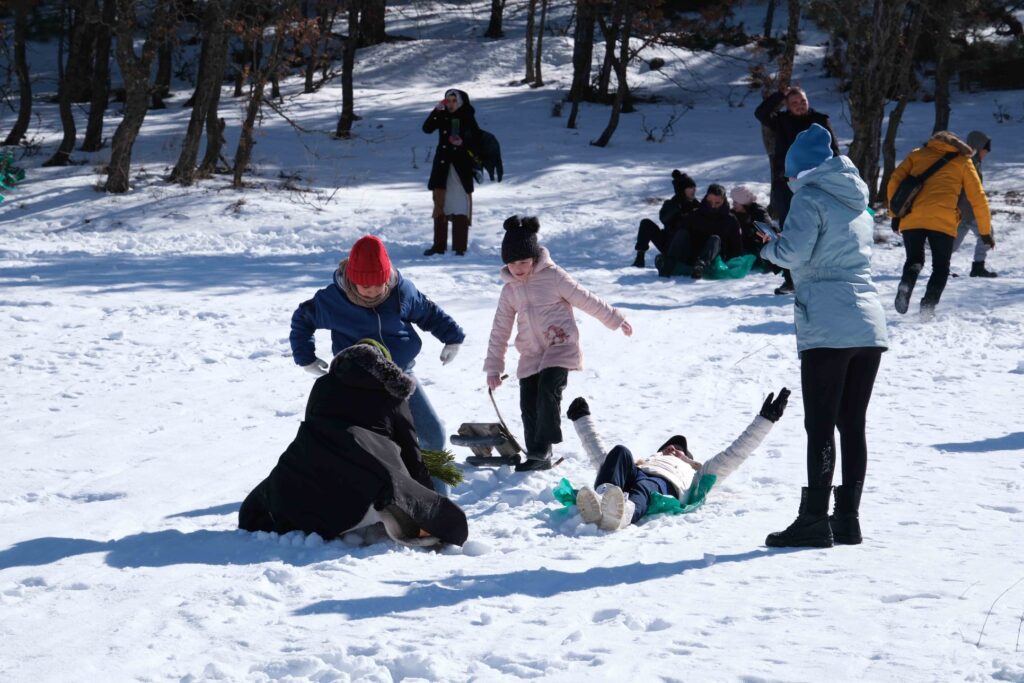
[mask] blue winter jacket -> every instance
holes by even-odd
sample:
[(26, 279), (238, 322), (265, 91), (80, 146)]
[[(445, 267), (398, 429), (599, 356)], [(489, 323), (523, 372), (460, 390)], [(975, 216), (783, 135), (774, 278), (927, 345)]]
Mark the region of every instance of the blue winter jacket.
[(871, 277), (870, 256), (873, 239), (873, 220), (867, 212), (868, 191), (851, 160), (843, 155), (828, 160), (801, 177), (789, 182), (794, 194), (784, 231), (761, 249), (761, 257), (791, 271), (795, 287), (795, 321), (798, 351), (815, 348), (888, 347), (888, 342), (884, 312)]
[(313, 298), (300, 304), (292, 316), (290, 342), (295, 363), (303, 367), (315, 361), (314, 331), (318, 329), (331, 329), (333, 355), (364, 338), (372, 338), (380, 341), (391, 351), (393, 362), (406, 371), (411, 370), (422, 345), (421, 340), (411, 323), (432, 334), (443, 343), (463, 343), (466, 334), (455, 321), (399, 273), (392, 292), (383, 303), (372, 309), (352, 303), (338, 283), (336, 271), (333, 284), (318, 291)]

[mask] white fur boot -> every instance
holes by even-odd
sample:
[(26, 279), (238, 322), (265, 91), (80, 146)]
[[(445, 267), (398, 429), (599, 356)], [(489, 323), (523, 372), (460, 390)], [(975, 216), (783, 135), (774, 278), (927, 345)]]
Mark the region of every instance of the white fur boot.
[(601, 513), (600, 528), (608, 531), (621, 529), (630, 525), (635, 508), (634, 503), (628, 499), (619, 487), (612, 485), (605, 490), (600, 502)]

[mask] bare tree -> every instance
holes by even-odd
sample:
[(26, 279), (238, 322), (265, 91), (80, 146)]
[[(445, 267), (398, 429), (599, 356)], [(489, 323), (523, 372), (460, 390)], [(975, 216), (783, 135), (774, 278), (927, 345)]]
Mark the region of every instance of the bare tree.
[(343, 55), (342, 74), (342, 111), (337, 124), (335, 136), (342, 139), (350, 139), (352, 126), (356, 118), (354, 111), (354, 69), (356, 53), (362, 38), (361, 33), (362, 24), (360, 15), (365, 6), (365, 0), (348, 0), (348, 35), (346, 39)]
[(284, 39), (286, 19), (279, 18), (274, 29), (270, 52), (266, 61), (262, 60), (265, 20), (260, 16), (256, 23), (246, 27), (245, 36), (246, 41), (252, 44), (254, 59), (250, 91), (234, 160), (232, 186), (236, 188), (243, 188), (243, 177), (249, 163), (255, 142), (253, 134), (257, 117), (260, 112), (264, 99), (265, 86), (270, 78), (272, 71), (278, 68), (280, 60), (282, 43)]
[[(196, 165), (198, 153), (204, 127), (210, 119), (211, 107), (214, 113), (213, 121), (217, 121), (216, 112), (227, 57), (228, 33), (225, 24), (228, 14), (227, 0), (208, 0), (203, 15), (202, 38), (196, 86), (192, 99), (192, 111), (188, 127), (181, 148), (178, 160), (170, 175), (170, 180), (185, 185), (193, 184), (198, 171)], [(216, 127), (207, 131), (207, 135), (220, 135)]]
[(609, 90), (612, 71), (615, 65), (615, 54), (617, 42), (622, 27), (624, 16), (622, 2), (615, 2), (612, 6), (612, 11), (608, 23), (599, 13), (597, 20), (605, 39), (605, 53), (601, 68), (599, 72), (597, 87), (595, 95), (598, 101), (606, 102), (609, 97)]
[(567, 122), (567, 128), (575, 129), (580, 102), (590, 94), (590, 79), (595, 33), (595, 15), (594, 0), (576, 0), (576, 22), (574, 34), (573, 65), (573, 78), (569, 95), (572, 105), (571, 112)]
[(776, 7), (776, 0), (768, 0), (767, 5), (763, 31), (763, 36), (766, 38), (771, 38), (771, 36), (774, 20), (774, 15)]
[[(70, 164), (70, 155), (74, 148), (77, 130), (72, 110), (72, 85), (70, 81), (71, 67), (75, 54), (81, 52), (77, 44), (83, 40), (82, 28), (85, 23), (83, 17), (84, 9), (82, 0), (68, 0), (63, 4), (62, 31), (57, 50), (58, 90), (59, 111), (63, 134), (61, 142), (54, 154), (42, 165), (47, 167), (64, 166)], [(81, 73), (80, 68), (77, 73)]]
[(117, 18), (115, 24), (116, 48), (115, 52), (125, 87), (124, 115), (112, 139), (111, 156), (105, 188), (106, 192), (123, 193), (130, 189), (130, 168), (132, 149), (147, 112), (151, 87), (150, 74), (152, 62), (160, 45), (169, 38), (176, 18), (177, 0), (159, 0), (155, 2), (140, 54), (134, 49), (134, 34), (139, 25), (136, 13), (136, 0), (117, 0)]
[(889, 181), (896, 167), (896, 139), (905, 109), (916, 87), (913, 76), (916, 48), (926, 22), (923, 17), (926, 11), (920, 2), (914, 2), (910, 8), (907, 20), (908, 25), (898, 49), (894, 55), (897, 78), (893, 88), (893, 93), (897, 100), (897, 104), (889, 115), (885, 134), (882, 145), (883, 167), (882, 177), (879, 186), (879, 192), (885, 197)]
[(606, 147), (616, 129), (628, 87), (626, 78), (629, 59), (629, 45), (634, 12), (633, 0), (617, 0), (622, 4), (623, 20), (620, 42), (620, 55), (616, 65), (616, 71), (618, 86), (609, 121), (606, 128), (598, 139), (590, 144), (601, 147)]
[(537, 26), (536, 43), (534, 77), (533, 87), (540, 87), (544, 85), (542, 73), (542, 65), (543, 39), (549, 2), (549, 0), (541, 0), (541, 13), (538, 28)]
[(491, 0), (491, 6), (488, 27), (484, 34), (485, 37), (495, 39), (504, 37), (503, 26), (503, 14), (506, 4), (506, 0)]
[(316, 21), (316, 38), (310, 42), (309, 55), (305, 70), (304, 92), (309, 94), (317, 91), (323, 83), (316, 83), (314, 79), (318, 67), (322, 66), (322, 62), (329, 64), (330, 60), (323, 56), (327, 49), (340, 3), (336, 0), (317, 0), (316, 6), (317, 10)]
[(934, 100), (935, 114), (932, 133), (948, 129), (951, 110), (950, 101), (950, 82), (956, 57), (956, 51), (953, 45), (950, 34), (956, 19), (958, 7), (963, 4), (962, 0), (932, 0), (934, 45), (936, 57)]
[(386, 0), (358, 0), (361, 4), (360, 13), (360, 25), (359, 29), (360, 39), (360, 47), (376, 45), (385, 42), (387, 38), (385, 30), (386, 6)]
[(110, 88), (110, 72), (111, 30), (115, 20), (116, 0), (102, 0), (103, 5), (101, 14), (96, 16), (95, 6), (89, 20), (96, 20), (96, 27), (93, 33), (94, 47), (92, 53), (94, 61), (92, 71), (93, 75), (92, 94), (86, 131), (80, 150), (85, 151), (97, 151), (102, 148), (104, 116), (108, 105)]
[(12, 3), (15, 15), (14, 28), (14, 68), (17, 76), (19, 87), (19, 104), (18, 115), (14, 125), (2, 145), (18, 145), (26, 135), (31, 116), (32, 102), (32, 92), (29, 69), (26, 54), (26, 40), (28, 25), (28, 14), (33, 3), (33, 0), (14, 0)]
[(525, 75), (522, 83), (531, 83), (535, 81), (534, 65), (534, 43), (535, 19), (537, 4), (538, 0), (528, 0), (525, 35)]
[(173, 43), (170, 39), (163, 42), (158, 49), (156, 77), (152, 91), (152, 109), (162, 109), (166, 107), (164, 100), (170, 93), (173, 62)]
[[(777, 61), (778, 69), (774, 78), (767, 76), (762, 80), (762, 95), (766, 97), (775, 90), (783, 91), (790, 86), (794, 67), (796, 50), (799, 37), (799, 24), (802, 10), (800, 0), (788, 0), (788, 12), (787, 31), (783, 50)], [(770, 160), (774, 154), (775, 144), (775, 132), (767, 126), (762, 125), (761, 129), (763, 146)]]

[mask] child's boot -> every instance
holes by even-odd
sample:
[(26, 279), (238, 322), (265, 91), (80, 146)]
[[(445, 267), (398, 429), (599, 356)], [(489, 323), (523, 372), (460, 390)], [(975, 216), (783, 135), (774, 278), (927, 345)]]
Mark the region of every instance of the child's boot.
[(600, 528), (606, 530), (618, 530), (630, 525), (635, 508), (634, 503), (627, 498), (621, 488), (611, 485), (604, 492), (600, 502), (601, 512)]
[(585, 523), (598, 523), (602, 517), (601, 503), (602, 497), (598, 494), (590, 486), (583, 486), (577, 494), (576, 505), (581, 517)]

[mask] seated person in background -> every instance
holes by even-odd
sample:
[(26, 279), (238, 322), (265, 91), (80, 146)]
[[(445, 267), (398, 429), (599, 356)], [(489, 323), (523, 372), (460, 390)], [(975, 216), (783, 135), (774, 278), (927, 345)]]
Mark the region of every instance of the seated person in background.
[(684, 216), (699, 209), (701, 202), (695, 199), (696, 185), (691, 177), (677, 170), (672, 170), (672, 182), (675, 194), (663, 203), (659, 216), (664, 229), (660, 228), (650, 219), (642, 219), (638, 229), (636, 247), (636, 256), (632, 266), (640, 268), (645, 268), (645, 254), (652, 242), (663, 255), (667, 251), (677, 230), (680, 219)]
[(701, 279), (705, 270), (718, 255), (725, 261), (743, 254), (743, 241), (739, 223), (731, 212), (724, 187), (714, 182), (709, 187), (699, 209), (683, 217), (667, 253), (657, 261), (660, 276), (669, 277), (674, 274), (677, 265), (690, 265), (692, 278)]
[[(647, 511), (654, 493), (674, 497), (684, 505), (694, 503), (694, 499), (734, 472), (760, 444), (784, 412), (790, 392), (783, 387), (776, 398), (773, 392), (766, 398), (759, 413), (732, 444), (703, 464), (696, 461), (688, 449), (686, 437), (679, 435), (672, 436), (655, 454), (635, 461), (629, 449), (621, 444), (606, 452), (585, 398), (577, 397), (570, 405), (567, 415), (572, 421), (589, 460), (597, 471), (594, 487), (583, 486), (577, 494), (576, 505), (584, 521), (606, 530), (621, 529), (639, 521)], [(700, 487), (700, 479), (711, 475), (710, 486)]]
[(747, 186), (739, 185), (732, 189), (730, 195), (732, 203), (732, 212), (739, 224), (742, 234), (743, 254), (758, 254), (763, 246), (763, 242), (754, 226), (755, 221), (774, 227), (765, 207), (758, 203), (755, 195)]

